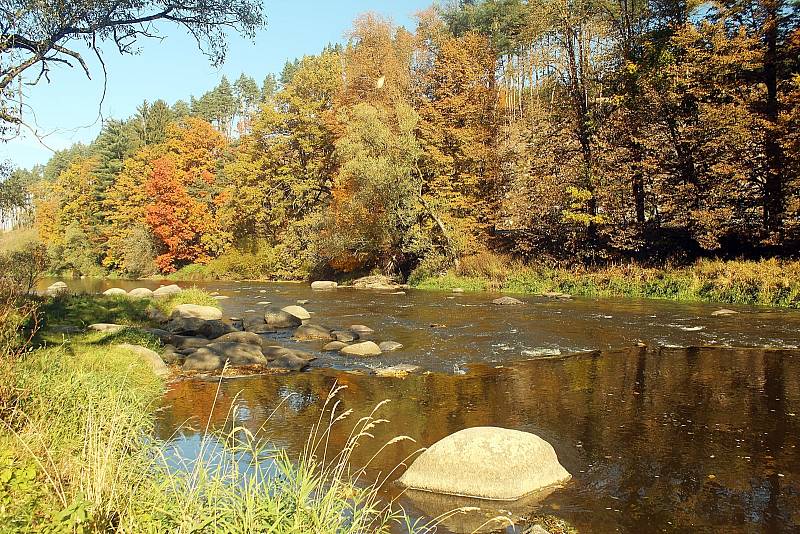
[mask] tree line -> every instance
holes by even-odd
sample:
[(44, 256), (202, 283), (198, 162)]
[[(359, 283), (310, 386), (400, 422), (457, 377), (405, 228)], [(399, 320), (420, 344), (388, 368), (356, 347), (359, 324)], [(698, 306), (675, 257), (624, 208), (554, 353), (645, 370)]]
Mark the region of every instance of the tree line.
[(260, 83), (245, 74), (189, 101), (144, 103), (129, 120), (108, 120), (95, 142), (56, 153), (45, 166), (14, 172), (4, 183), (26, 184), (26, 194), (18, 195), (61, 268), (86, 274), (113, 271), (133, 276), (174, 271), (191, 264), (225, 264), (240, 275), (292, 277), (376, 269), (405, 275), (420, 264), (442, 270), (465, 256), (488, 250), (508, 253), (532, 262), (598, 264), (622, 261), (646, 263), (683, 262), (702, 257), (792, 256), (800, 244), (800, 39), (798, 4), (782, 0), (726, 0), (712, 4), (681, 0), (464, 0), (420, 12), (413, 32), (371, 13), (356, 19), (345, 43), (287, 63), (281, 75), (269, 75)]

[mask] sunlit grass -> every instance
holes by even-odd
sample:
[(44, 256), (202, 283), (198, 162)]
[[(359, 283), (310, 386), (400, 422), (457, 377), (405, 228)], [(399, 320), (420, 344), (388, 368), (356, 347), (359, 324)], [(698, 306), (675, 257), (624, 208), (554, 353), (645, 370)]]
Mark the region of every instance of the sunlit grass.
[(549, 292), (560, 292), (589, 297), (630, 297), (774, 306), (800, 308), (800, 261), (783, 261), (779, 260), (745, 261), (701, 260), (688, 267), (647, 268), (633, 264), (614, 265), (596, 269), (535, 267), (492, 254), (485, 253), (461, 261), (459, 267), (445, 273), (436, 273), (412, 277), (412, 283), (416, 288), (445, 290), (460, 287), (466, 290), (495, 290), (516, 293), (539, 294)]

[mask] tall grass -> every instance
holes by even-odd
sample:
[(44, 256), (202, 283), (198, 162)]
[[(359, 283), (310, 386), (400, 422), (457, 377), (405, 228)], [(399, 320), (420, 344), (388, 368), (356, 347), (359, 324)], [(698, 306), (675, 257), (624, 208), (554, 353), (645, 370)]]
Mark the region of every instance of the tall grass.
[(783, 261), (774, 259), (758, 261), (701, 260), (688, 267), (649, 268), (633, 264), (614, 265), (597, 269), (536, 267), (493, 254), (484, 253), (462, 259), (458, 268), (442, 273), (416, 273), (412, 278), (412, 285), (422, 289), (451, 289), (458, 287), (468, 290), (492, 290), (519, 293), (539, 294), (549, 292), (560, 292), (589, 297), (631, 297), (787, 307), (800, 309), (800, 261)]

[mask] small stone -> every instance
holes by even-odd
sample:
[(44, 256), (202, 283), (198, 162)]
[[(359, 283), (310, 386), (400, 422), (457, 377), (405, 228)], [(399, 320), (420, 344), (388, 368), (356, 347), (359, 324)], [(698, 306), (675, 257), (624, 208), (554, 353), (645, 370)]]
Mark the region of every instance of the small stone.
[(281, 310), (294, 316), (301, 320), (307, 320), (311, 318), (310, 313), (306, 309), (301, 306), (297, 305), (286, 306)]
[(346, 331), (336, 330), (331, 333), (336, 340), (342, 342), (349, 343), (355, 341), (359, 339), (359, 334), (351, 331)]
[(299, 299), (295, 302), (299, 305), (302, 306), (308, 304), (310, 301), (306, 299)]
[(382, 352), (389, 352), (399, 350), (403, 348), (403, 346), (401, 343), (393, 341), (386, 341), (379, 343), (379, 347)]
[(349, 345), (341, 349), (340, 353), (347, 355), (364, 357), (369, 356), (376, 356), (381, 354), (382, 352), (379, 346), (375, 343), (371, 341), (365, 341), (355, 344)]
[(336, 352), (349, 345), (347, 343), (340, 341), (333, 341), (326, 344), (322, 347), (322, 350), (328, 352)]
[(374, 330), (368, 326), (356, 324), (357, 325), (350, 325), (348, 329), (360, 335), (368, 335), (374, 333)]
[(323, 290), (336, 289), (338, 286), (337, 282), (331, 281), (315, 281), (311, 283), (311, 288), (315, 290)]
[(496, 305), (521, 305), (525, 303), (515, 298), (506, 296), (499, 298), (493, 300), (492, 303)]

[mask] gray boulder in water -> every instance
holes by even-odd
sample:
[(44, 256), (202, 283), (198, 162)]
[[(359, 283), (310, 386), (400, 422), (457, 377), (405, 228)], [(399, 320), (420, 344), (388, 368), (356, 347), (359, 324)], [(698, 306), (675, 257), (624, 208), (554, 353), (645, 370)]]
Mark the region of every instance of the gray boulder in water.
[(315, 290), (323, 290), (336, 289), (338, 286), (337, 282), (333, 281), (315, 281), (311, 283), (311, 288)]
[(401, 343), (393, 341), (386, 341), (379, 343), (379, 347), (382, 352), (389, 352), (399, 350), (403, 348), (403, 346)]
[(553, 447), (546, 441), (531, 433), (495, 427), (473, 427), (452, 434), (435, 443), (423, 452), (400, 478), (398, 483), (407, 488), (436, 493), (491, 500), (513, 501), (531, 493), (561, 484), (569, 480), (571, 476), (559, 462)]
[(226, 363), (231, 366), (267, 365), (267, 359), (262, 353), (259, 347), (248, 343), (214, 342), (198, 349), (187, 357), (182, 368), (188, 370), (209, 371), (222, 369)]
[(364, 357), (369, 356), (376, 356), (381, 354), (382, 352), (379, 346), (375, 343), (371, 341), (363, 341), (365, 342), (356, 343), (345, 347), (340, 350), (340, 353), (347, 355)]
[(310, 313), (306, 309), (299, 305), (292, 305), (284, 307), (280, 310), (296, 317), (302, 321), (310, 319), (311, 317)]
[(300, 326), (302, 324), (302, 320), (287, 312), (282, 310), (273, 310), (265, 311), (264, 320), (267, 325), (273, 328), (292, 328)]

